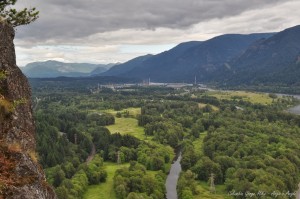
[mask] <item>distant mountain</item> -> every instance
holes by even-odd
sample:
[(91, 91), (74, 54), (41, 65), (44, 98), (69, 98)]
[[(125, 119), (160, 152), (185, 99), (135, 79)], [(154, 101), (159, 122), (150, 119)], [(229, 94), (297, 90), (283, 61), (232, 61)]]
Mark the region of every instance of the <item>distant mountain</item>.
[[(131, 67), (132, 69), (122, 73), (113, 73), (111, 69), (105, 73), (111, 72), (110, 75), (115, 75), (119, 76), (141, 78), (146, 79), (151, 78), (151, 80), (161, 82), (180, 82), (184, 81), (189, 82), (193, 82), (196, 75), (199, 82), (200, 81), (208, 81), (223, 64), (240, 55), (254, 42), (260, 39), (269, 37), (273, 35), (272, 33), (266, 33), (262, 34), (253, 34), (247, 35), (231, 34), (219, 36), (206, 41), (200, 42), (195, 41), (191, 42), (182, 43), (170, 50), (150, 57), (142, 61), (135, 67)], [(130, 61), (118, 66), (119, 68), (128, 66), (131, 61)]]
[[(296, 26), (277, 33), (262, 33), (245, 35), (237, 34), (232, 34), (222, 35), (203, 42), (194, 41), (182, 43), (172, 49), (156, 55), (147, 55), (136, 58), (122, 64), (115, 65), (106, 71), (99, 66), (94, 68), (92, 74), (95, 75), (101, 72), (100, 76), (115, 76), (124, 78), (147, 79), (157, 82), (193, 82), (196, 75), (198, 82), (207, 83), (213, 83), (228, 88), (247, 87), (251, 86), (256, 89), (264, 87), (268, 89), (275, 86), (282, 87), (285, 92), (289, 87), (294, 87), (288, 91), (299, 93), (300, 85), (300, 26)], [(41, 67), (39, 63), (35, 63), (28, 66), (24, 69), (25, 74), (38, 74), (45, 73), (45, 68), (48, 70), (48, 75), (57, 73), (61, 74), (78, 75), (78, 73), (92, 73), (85, 71), (78, 71), (67, 65), (51, 61), (44, 63), (47, 67)], [(78, 67), (88, 70), (91, 66), (87, 64), (83, 67)]]
[(121, 63), (116, 63), (118, 64), (109, 64), (102, 66), (100, 66), (96, 68), (92, 71), (91, 70), (90, 75), (94, 76), (97, 75), (98, 75), (105, 72), (111, 68), (112, 67), (119, 65)]
[[(166, 51), (157, 55), (147, 55), (138, 57), (131, 60), (122, 64), (113, 67), (106, 72), (101, 75), (120, 76), (128, 77), (143, 78), (147, 78), (151, 76), (143, 74), (143, 73), (147, 71), (143, 68), (146, 66), (150, 63), (153, 65), (159, 64), (162, 62), (167, 62), (172, 60), (176, 58), (181, 55), (188, 49), (195, 46), (200, 44), (202, 42), (196, 41), (190, 41), (192, 42), (188, 42), (182, 43), (180, 44), (168, 51)], [(142, 72), (138, 72), (140, 67)], [(142, 74), (138, 74), (138, 73), (142, 73)]]
[(123, 76), (121, 75), (130, 71), (135, 68), (142, 66), (143, 62), (149, 58), (153, 56), (153, 55), (148, 54), (148, 55), (141, 56), (133, 59), (129, 61), (124, 64), (115, 65), (105, 72), (99, 75), (104, 76)]
[(41, 78), (57, 77), (62, 76), (71, 77), (88, 76), (97, 69), (99, 71), (104, 72), (109, 69), (112, 65), (112, 64), (105, 65), (101, 64), (78, 63), (67, 63), (49, 60), (50, 61), (40, 62), (35, 62), (27, 64), (25, 67), (21, 67), (21, 69), (26, 76), (29, 77), (36, 78), (34, 77)]
[(279, 84), (292, 85), (296, 84), (300, 85), (300, 25), (282, 31), (267, 39), (263, 39), (255, 43), (246, 50), (242, 55), (228, 63), (227, 67), (221, 71), (223, 77), (218, 79), (224, 83), (230, 85), (237, 85), (274, 84), (274, 83)]

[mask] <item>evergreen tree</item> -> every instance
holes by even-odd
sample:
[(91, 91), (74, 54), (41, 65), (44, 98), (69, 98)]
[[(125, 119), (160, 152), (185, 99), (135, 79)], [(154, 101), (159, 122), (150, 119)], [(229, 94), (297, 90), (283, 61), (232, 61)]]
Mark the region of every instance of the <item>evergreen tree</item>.
[(14, 27), (22, 25), (26, 25), (34, 21), (38, 18), (39, 11), (36, 11), (36, 8), (25, 8), (21, 10), (16, 10), (16, 9), (12, 7), (16, 4), (17, 0), (0, 0), (0, 22), (4, 21), (5, 22), (9, 24), (13, 27)]

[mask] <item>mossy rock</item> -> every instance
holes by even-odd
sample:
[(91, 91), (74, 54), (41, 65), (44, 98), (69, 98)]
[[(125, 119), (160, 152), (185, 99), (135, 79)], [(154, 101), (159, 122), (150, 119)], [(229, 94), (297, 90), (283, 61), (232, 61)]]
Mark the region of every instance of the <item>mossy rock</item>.
[[(5, 99), (0, 99), (0, 122), (5, 118), (7, 117), (13, 112), (14, 108), (13, 103), (12, 103)], [(1, 98), (1, 94), (0, 96)]]

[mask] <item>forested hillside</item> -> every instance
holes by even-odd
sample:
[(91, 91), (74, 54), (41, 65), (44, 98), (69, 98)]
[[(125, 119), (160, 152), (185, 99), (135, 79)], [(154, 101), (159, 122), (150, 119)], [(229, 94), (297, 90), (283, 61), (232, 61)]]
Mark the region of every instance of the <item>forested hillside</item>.
[(67, 63), (51, 60), (47, 60), (49, 61), (39, 62), (35, 62), (29, 63), (25, 66), (20, 68), (25, 75), (30, 78), (51, 78), (63, 76), (68, 77), (77, 77), (88, 76), (105, 72), (106, 71), (115, 64), (101, 64), (79, 63)]
[(252, 45), (245, 53), (228, 63), (228, 68), (224, 71), (220, 71), (219, 76), (220, 74), (219, 80), (221, 84), (234, 85), (234, 86), (241, 85), (261, 85), (273, 86), (277, 85), (293, 87), (295, 90), (299, 88), (300, 62), (299, 58), (300, 54), (300, 40), (298, 35), (300, 34), (300, 26), (296, 26), (285, 30), (267, 39), (260, 40)]
[[(240, 55), (254, 42), (257, 40), (270, 37), (273, 34), (253, 34), (247, 35), (230, 34), (226, 35), (222, 35), (203, 42), (190, 42), (182, 43), (170, 50), (153, 56), (147, 57), (143, 56), (111, 68), (102, 75), (111, 75), (127, 77), (132, 77), (146, 79), (151, 78), (151, 80), (158, 82), (180, 82), (184, 81), (189, 82), (193, 82), (196, 75), (199, 82), (207, 81), (211, 81), (214, 76), (214, 73), (218, 71), (223, 64)], [(139, 62), (135, 61), (139, 60)]]

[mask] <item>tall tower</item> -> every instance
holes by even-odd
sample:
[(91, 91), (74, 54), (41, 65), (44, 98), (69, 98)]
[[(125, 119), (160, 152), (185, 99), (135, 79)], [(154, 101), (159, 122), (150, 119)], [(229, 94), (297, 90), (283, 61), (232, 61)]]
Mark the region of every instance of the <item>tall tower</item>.
[(212, 172), (211, 175), (209, 179), (210, 179), (210, 192), (212, 193), (216, 193), (215, 185), (214, 182), (215, 176)]
[(74, 137), (74, 144), (77, 145), (77, 134), (75, 132)]
[(197, 85), (197, 79), (195, 74), (194, 85)]
[(121, 162), (120, 151), (118, 151), (117, 154), (117, 164), (121, 164)]
[(296, 199), (300, 199), (300, 182), (298, 186), (299, 188), (299, 189), (296, 194)]

